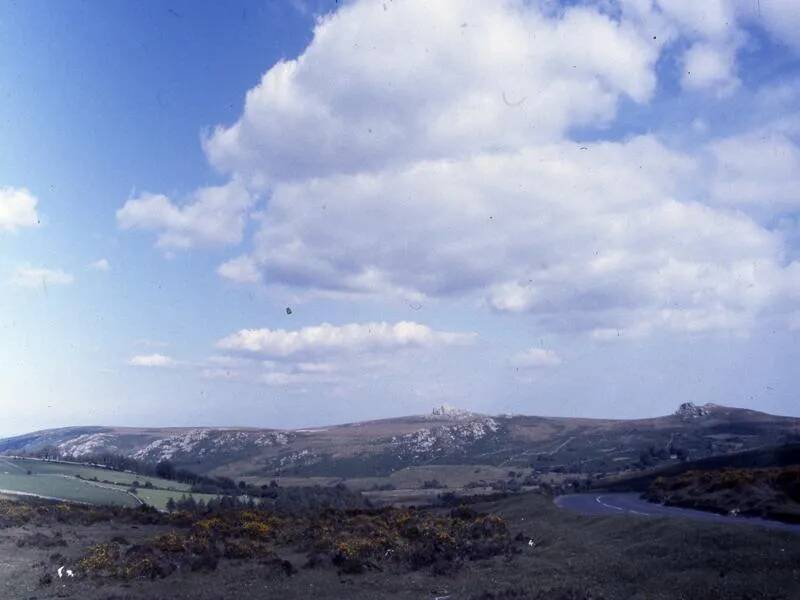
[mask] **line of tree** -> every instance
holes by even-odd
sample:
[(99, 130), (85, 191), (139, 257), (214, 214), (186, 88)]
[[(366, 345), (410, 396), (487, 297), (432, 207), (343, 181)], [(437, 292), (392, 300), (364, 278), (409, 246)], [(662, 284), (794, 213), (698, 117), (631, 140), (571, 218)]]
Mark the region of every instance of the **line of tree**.
[(169, 460), (162, 460), (155, 464), (139, 460), (132, 457), (117, 453), (107, 452), (88, 454), (77, 456), (62, 454), (54, 447), (45, 447), (35, 452), (30, 452), (25, 455), (32, 457), (73, 462), (110, 469), (116, 471), (130, 472), (139, 475), (159, 478), (188, 484), (192, 486), (192, 491), (220, 494), (239, 493), (239, 487), (235, 481), (226, 477), (210, 477), (198, 474), (185, 468), (178, 468)]
[[(257, 499), (261, 504), (265, 503), (276, 509), (289, 512), (295, 509), (302, 511), (313, 507), (328, 508), (354, 508), (367, 506), (360, 494), (351, 491), (341, 484), (330, 487), (281, 487), (273, 480), (268, 484), (256, 485), (222, 476), (212, 477), (201, 475), (184, 468), (178, 468), (170, 460), (162, 460), (155, 464), (146, 462), (124, 455), (107, 452), (75, 457), (55, 454), (48, 449), (48, 458), (52, 460), (64, 460), (103, 467), (112, 470), (129, 472), (144, 476), (154, 477), (191, 485), (189, 492), (216, 495), (224, 498), (210, 502), (212, 508), (220, 507), (229, 509), (234, 501), (247, 503), (249, 499)], [(197, 502), (190, 495), (176, 501), (174, 507), (190, 511)], [(197, 506), (203, 510), (209, 510), (207, 505)], [(246, 500), (235, 500), (242, 497)]]
[(248, 486), (247, 495), (222, 495), (205, 501), (186, 494), (177, 499), (170, 498), (166, 506), (168, 512), (183, 511), (204, 514), (236, 508), (256, 506), (284, 514), (300, 515), (315, 514), (322, 510), (330, 509), (337, 510), (362, 509), (371, 507), (369, 501), (357, 492), (350, 490), (341, 484), (334, 486), (311, 486), (281, 487), (274, 483), (258, 487)]

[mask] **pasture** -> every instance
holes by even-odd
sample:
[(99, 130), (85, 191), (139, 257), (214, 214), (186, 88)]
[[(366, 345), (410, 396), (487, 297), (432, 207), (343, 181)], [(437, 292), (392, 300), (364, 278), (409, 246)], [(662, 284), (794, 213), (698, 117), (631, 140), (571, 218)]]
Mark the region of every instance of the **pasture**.
[(189, 492), (191, 485), (160, 478), (141, 475), (138, 474), (79, 464), (20, 458), (2, 458), (0, 460), (0, 469), (1, 471), (7, 462), (13, 468), (15, 467), (25, 472), (29, 471), (33, 474), (52, 474), (78, 476), (83, 479), (115, 484), (120, 485), (131, 486), (136, 480), (140, 486), (144, 486), (148, 482), (155, 488)]
[[(99, 505), (110, 505), (134, 507), (143, 503), (164, 511), (170, 497), (177, 501), (183, 496), (192, 496), (196, 500), (207, 501), (218, 496), (210, 494), (190, 494), (188, 484), (168, 480), (84, 465), (41, 460), (0, 457), (0, 495), (32, 495), (53, 499)], [(135, 481), (139, 484), (135, 494), (129, 491)], [(152, 487), (143, 487), (149, 482)]]
[(132, 507), (138, 506), (139, 502), (122, 487), (118, 488), (85, 482), (73, 477), (54, 475), (29, 475), (22, 473), (9, 473), (0, 471), (0, 490), (5, 493), (10, 494), (33, 495), (48, 498), (91, 504), (103, 504)]

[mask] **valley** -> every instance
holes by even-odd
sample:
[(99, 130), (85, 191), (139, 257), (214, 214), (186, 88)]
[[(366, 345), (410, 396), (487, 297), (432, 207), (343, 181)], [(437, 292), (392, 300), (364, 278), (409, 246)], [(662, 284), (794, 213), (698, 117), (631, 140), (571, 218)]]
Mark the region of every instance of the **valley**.
[[(789, 599), (799, 592), (800, 537), (790, 524), (686, 510), (679, 506), (714, 509), (696, 499), (697, 481), (711, 487), (722, 477), (729, 509), (763, 497), (769, 482), (786, 482), (800, 463), (799, 420), (722, 406), (682, 404), (673, 415), (632, 421), (477, 415), (444, 407), (426, 415), (310, 429), (280, 430), (222, 428), (146, 429), (87, 427), (42, 431), (0, 441), (0, 580), (0, 597), (151, 598), (154, 584), (164, 597), (198, 599), (266, 594), (284, 598), (420, 598), (457, 600), (526, 599)], [(657, 571), (670, 580), (668, 589), (647, 575)]]

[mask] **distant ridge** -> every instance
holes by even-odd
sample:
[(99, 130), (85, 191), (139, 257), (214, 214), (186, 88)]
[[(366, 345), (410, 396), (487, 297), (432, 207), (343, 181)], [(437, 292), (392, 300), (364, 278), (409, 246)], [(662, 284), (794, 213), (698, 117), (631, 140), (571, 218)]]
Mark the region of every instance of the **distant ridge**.
[(121, 454), (151, 464), (165, 459), (198, 472), (220, 475), (362, 477), (383, 476), (408, 466), (442, 464), (485, 464), (511, 468), (524, 467), (563, 473), (616, 473), (683, 460), (691, 460), (800, 441), (800, 419), (711, 404), (699, 406), (686, 401), (671, 415), (652, 418), (625, 420), (479, 414), (444, 404), (425, 414), (322, 427), (288, 430), (240, 427), (152, 428), (98, 427), (72, 427), (41, 431), (0, 440), (0, 453), (13, 454), (37, 453), (48, 447), (55, 455), (77, 459), (103, 453)]

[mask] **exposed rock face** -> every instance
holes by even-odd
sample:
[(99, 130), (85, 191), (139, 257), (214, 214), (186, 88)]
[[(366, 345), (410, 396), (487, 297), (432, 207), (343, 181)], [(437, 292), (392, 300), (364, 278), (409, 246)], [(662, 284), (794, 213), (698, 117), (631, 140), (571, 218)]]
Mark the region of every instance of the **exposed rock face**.
[(153, 464), (168, 458), (177, 466), (203, 474), (235, 470), (273, 474), (295, 471), (299, 475), (350, 477), (381, 476), (404, 467), (437, 464), (529, 464), (532, 457), (544, 457), (560, 467), (582, 469), (583, 459), (591, 460), (594, 469), (615, 473), (634, 464), (641, 448), (679, 448), (694, 459), (778, 444), (797, 435), (800, 419), (769, 415), (752, 410), (708, 404), (698, 405), (686, 401), (671, 416), (650, 418), (646, 428), (638, 421), (575, 419), (558, 417), (490, 416), (443, 405), (426, 414), (300, 430), (241, 428), (142, 428), (74, 427), (36, 432), (0, 440), (0, 454), (42, 453), (47, 459), (57, 456), (82, 459), (107, 452), (132, 457)]
[(433, 409), (431, 413), (432, 416), (436, 417), (452, 419), (464, 419), (469, 418), (473, 415), (469, 411), (463, 410), (448, 404), (442, 404), (442, 405)]
[(78, 436), (56, 446), (62, 455), (77, 457), (81, 457), (95, 453), (109, 452), (112, 453), (119, 452), (118, 448), (115, 444), (115, 438), (112, 434), (102, 433), (91, 433)]
[(477, 417), (469, 418), (459, 417), (460, 422), (436, 427), (422, 429), (405, 435), (393, 437), (391, 441), (397, 454), (414, 459), (433, 458), (447, 454), (461, 452), (471, 445), (496, 433), (499, 428), (498, 422), (490, 417)]
[(693, 419), (709, 415), (708, 405), (698, 406), (691, 402), (686, 402), (681, 404), (674, 414), (684, 419)]
[(233, 454), (260, 447), (279, 446), (285, 446), (294, 437), (292, 433), (277, 431), (230, 431), (205, 428), (190, 430), (154, 441), (134, 453), (133, 458), (150, 462), (157, 462), (161, 460), (190, 457), (199, 458), (217, 454)]

